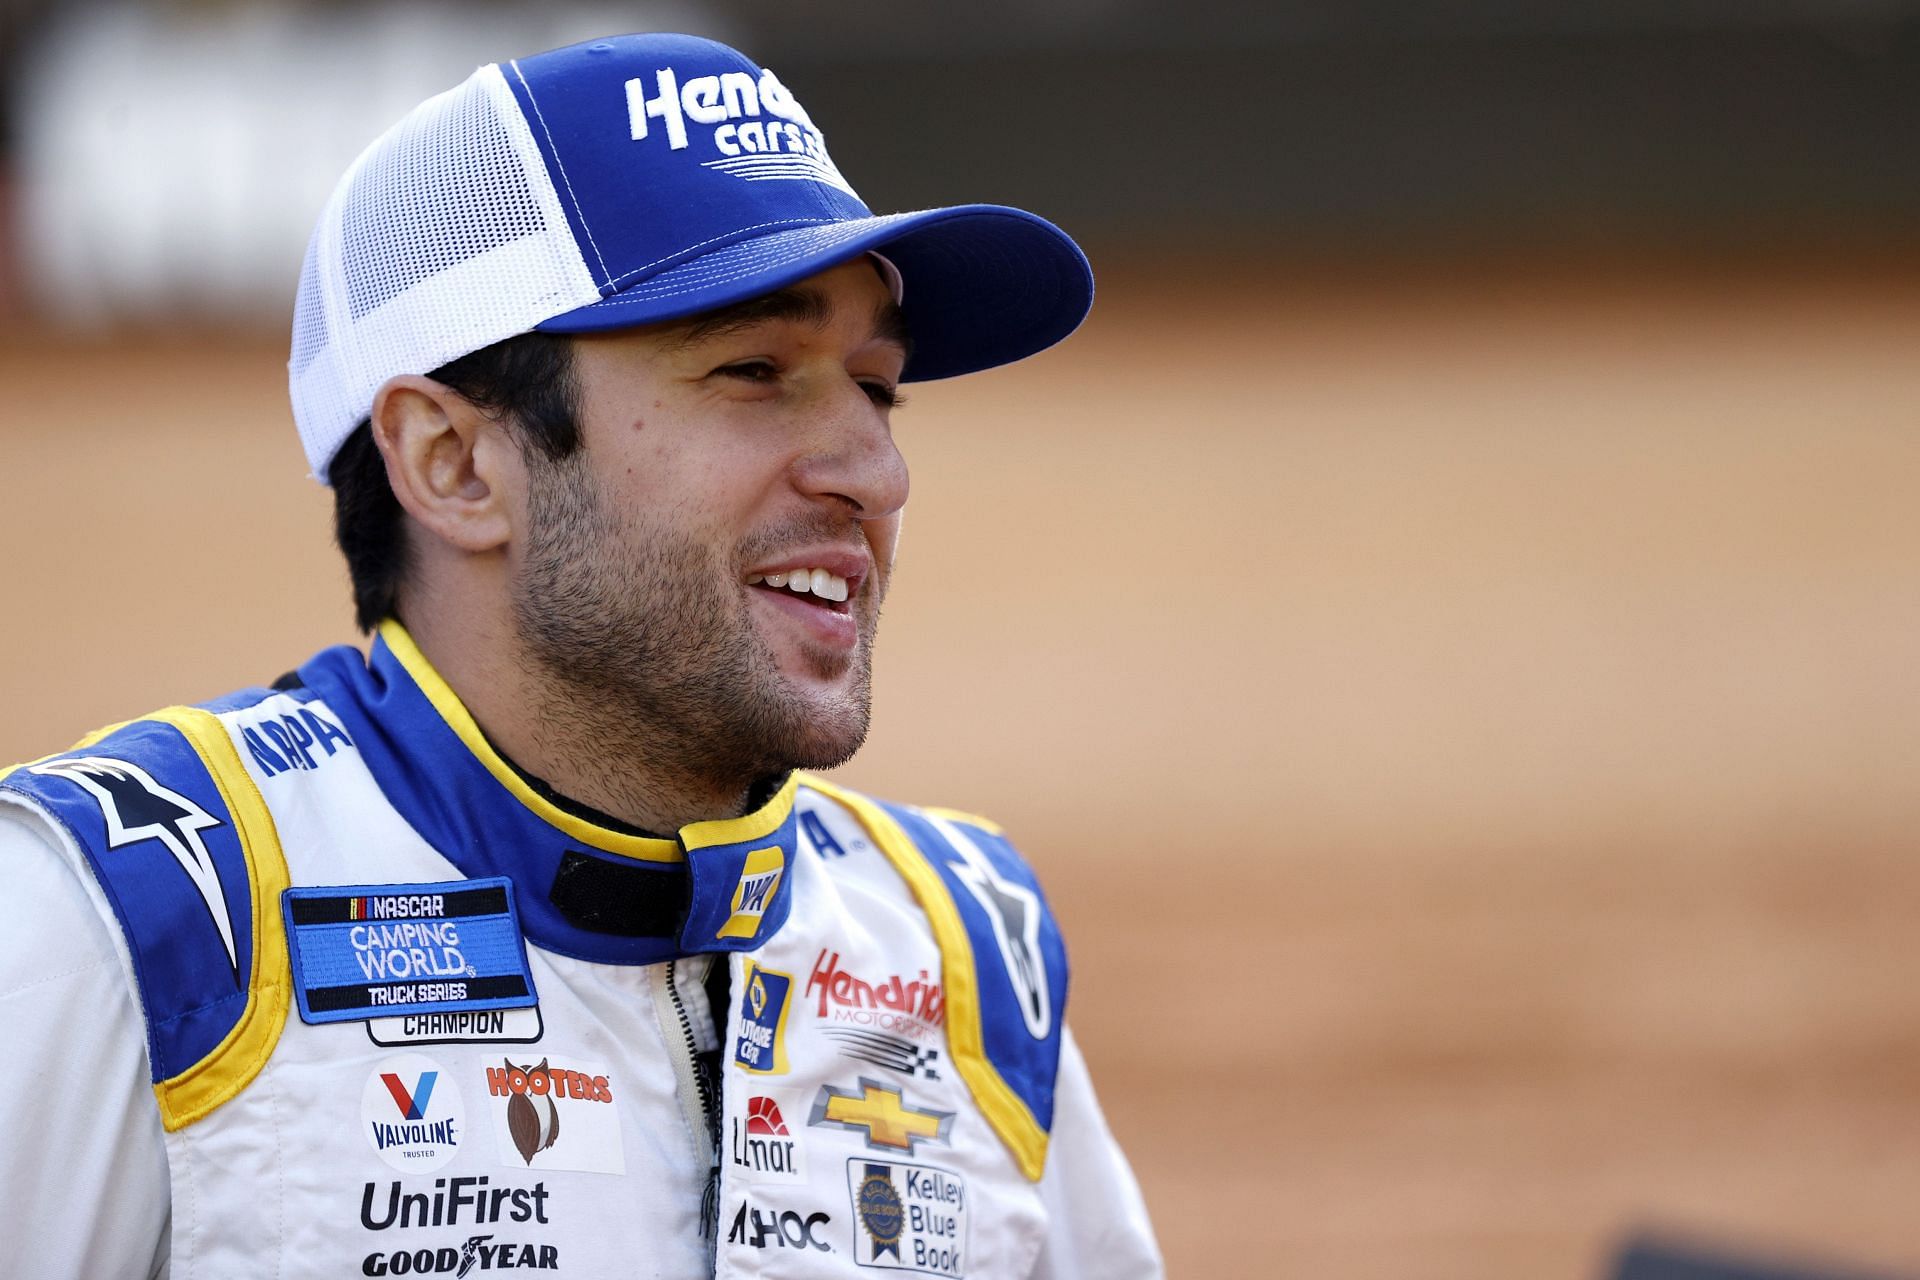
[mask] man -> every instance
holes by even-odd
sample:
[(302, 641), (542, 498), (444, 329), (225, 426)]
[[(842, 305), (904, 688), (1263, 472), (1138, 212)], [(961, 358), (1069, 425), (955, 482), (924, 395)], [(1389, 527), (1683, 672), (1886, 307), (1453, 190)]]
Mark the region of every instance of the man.
[(633, 35), (490, 67), (412, 113), (355, 162), (319, 222), (303, 272), (290, 367), (295, 414), (314, 474), (331, 482), (369, 654), (333, 648), (275, 684), (113, 727), (0, 779), (0, 850), (22, 909), (0, 948), (0, 991), (18, 1076), (0, 1108), (8, 1149), (0, 1272), (33, 1276), (475, 1274), (512, 1269), (566, 1276), (1139, 1275), (1160, 1267), (1143, 1208), (1064, 1025), (1066, 955), (1031, 873), (994, 825), (962, 814), (881, 804), (796, 771), (846, 760), (866, 732), (869, 662), (909, 481), (888, 427), (899, 384), (1020, 359), (1070, 333), (1091, 303), (1087, 264), (1065, 235), (1031, 215), (984, 205), (874, 218), (829, 159), (820, 132), (777, 78), (726, 47), (686, 37)]

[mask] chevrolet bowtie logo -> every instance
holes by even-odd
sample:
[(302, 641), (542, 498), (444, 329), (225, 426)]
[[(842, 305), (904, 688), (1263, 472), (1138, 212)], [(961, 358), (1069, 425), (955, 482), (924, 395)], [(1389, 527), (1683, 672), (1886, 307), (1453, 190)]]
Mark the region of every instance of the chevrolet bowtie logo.
[(919, 1141), (948, 1142), (954, 1112), (916, 1108), (905, 1101), (901, 1091), (863, 1077), (859, 1081), (860, 1092), (845, 1091), (830, 1085), (823, 1086), (810, 1115), (809, 1124), (820, 1127), (837, 1127), (862, 1132), (870, 1148), (911, 1154)]

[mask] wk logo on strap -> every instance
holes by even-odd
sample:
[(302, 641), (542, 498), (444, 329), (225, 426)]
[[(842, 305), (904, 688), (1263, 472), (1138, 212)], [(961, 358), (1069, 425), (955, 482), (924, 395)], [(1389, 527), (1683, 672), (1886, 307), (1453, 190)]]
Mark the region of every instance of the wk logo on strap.
[(958, 825), (942, 817), (929, 815), (930, 820), (961, 858), (951, 869), (986, 913), (1015, 991), (1025, 1025), (1035, 1039), (1045, 1039), (1052, 1026), (1051, 997), (1039, 944), (1040, 907), (1037, 895), (1026, 887), (1003, 879), (983, 852)]
[(108, 849), (115, 849), (149, 840), (160, 840), (193, 884), (223, 942), (237, 987), (241, 985), (232, 921), (223, 888), (200, 832), (223, 824), (191, 799), (160, 784), (140, 766), (105, 757), (82, 757), (33, 766), (32, 773), (65, 778), (78, 784), (96, 800), (106, 821)]
[(438, 1075), (438, 1071), (422, 1071), (410, 1092), (399, 1075), (391, 1072), (381, 1073), (381, 1079), (392, 1097), (403, 1118), (408, 1121), (420, 1121), (424, 1119)]

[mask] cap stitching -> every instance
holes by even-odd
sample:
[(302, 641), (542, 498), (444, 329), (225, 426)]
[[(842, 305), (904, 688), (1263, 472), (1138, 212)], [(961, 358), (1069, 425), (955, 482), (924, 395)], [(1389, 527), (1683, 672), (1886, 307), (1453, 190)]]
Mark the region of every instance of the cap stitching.
[[(830, 240), (826, 246), (815, 242), (798, 252), (788, 255), (777, 255), (754, 259), (731, 271), (705, 275), (676, 287), (610, 296), (588, 306), (596, 308), (638, 304), (697, 291), (703, 288), (747, 278), (770, 267), (783, 266), (802, 259), (811, 252), (823, 247), (832, 247)], [(834, 237), (838, 240), (852, 237)]]
[(586, 215), (573, 189), (558, 147), (540, 109), (537, 99), (515, 59), (511, 64), (518, 79), (527, 93), (527, 98), (547, 140), (570, 201), (598, 261), (608, 286), (613, 284), (612, 274), (595, 240)]
[(828, 219), (797, 218), (771, 221), (733, 229), (725, 233), (681, 248), (672, 253), (625, 272), (617, 277), (609, 277), (608, 284), (617, 286), (676, 258), (684, 256), (705, 246), (750, 232), (778, 226), (803, 225), (810, 226), (833, 225), (854, 225), (852, 220), (837, 222)]

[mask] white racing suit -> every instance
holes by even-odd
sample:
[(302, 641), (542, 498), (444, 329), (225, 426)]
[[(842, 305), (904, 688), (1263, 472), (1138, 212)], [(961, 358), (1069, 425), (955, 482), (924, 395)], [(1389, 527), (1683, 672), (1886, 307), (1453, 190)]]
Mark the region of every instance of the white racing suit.
[(798, 774), (747, 817), (687, 826), (673, 841), (618, 831), (558, 805), (496, 753), (402, 628), (388, 623), (368, 656), (346, 647), (323, 651), (287, 682), (127, 723), (0, 777), (0, 848), (13, 919), (0, 944), (0, 1004), (15, 1080), (0, 1096), (1, 1274), (42, 1277), (315, 1277), (521, 1273), (552, 1277), (1137, 1276), (1161, 1269), (1143, 1205), (1063, 1023), (1067, 958), (1031, 872), (991, 822), (947, 812), (888, 806)]

